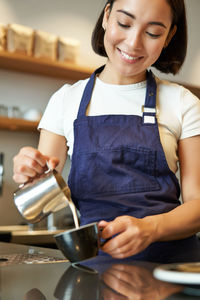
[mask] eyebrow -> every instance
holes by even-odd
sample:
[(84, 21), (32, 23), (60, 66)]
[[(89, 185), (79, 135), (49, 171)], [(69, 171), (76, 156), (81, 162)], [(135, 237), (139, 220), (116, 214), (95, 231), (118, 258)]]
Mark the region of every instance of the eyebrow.
[[(124, 10), (117, 10), (117, 12), (120, 12), (132, 18), (132, 19), (136, 19), (136, 17), (132, 14)], [(151, 25), (155, 25), (160, 26), (166, 28), (167, 28), (162, 22), (152, 21), (147, 24)]]

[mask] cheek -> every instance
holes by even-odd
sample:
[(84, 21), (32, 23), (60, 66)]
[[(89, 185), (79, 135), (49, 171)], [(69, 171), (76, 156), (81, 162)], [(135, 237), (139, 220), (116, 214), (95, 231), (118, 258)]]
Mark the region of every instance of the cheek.
[(158, 58), (160, 55), (164, 46), (164, 42), (162, 41), (163, 42), (156, 43), (152, 45), (149, 48), (151, 52), (152, 57)]
[(104, 39), (106, 44), (110, 44), (114, 45), (118, 43), (120, 39), (119, 33), (113, 25), (113, 27), (111, 26), (107, 28), (105, 34)]

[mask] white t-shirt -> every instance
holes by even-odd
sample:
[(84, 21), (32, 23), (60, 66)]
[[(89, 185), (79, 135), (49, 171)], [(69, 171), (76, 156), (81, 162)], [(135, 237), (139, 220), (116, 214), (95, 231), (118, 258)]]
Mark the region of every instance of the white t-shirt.
[[(161, 142), (165, 153), (166, 159), (171, 170), (176, 173), (177, 169), (178, 155), (177, 157), (178, 140), (186, 138), (200, 134), (200, 100), (188, 90), (179, 85), (165, 81), (156, 78), (157, 84), (157, 117)], [(87, 109), (87, 115), (103, 115), (114, 114), (135, 115), (142, 116), (142, 107), (145, 101), (146, 87), (146, 81), (135, 84), (125, 85), (117, 85), (104, 83), (97, 76), (90, 103)], [(88, 79), (78, 81), (72, 85), (66, 84), (57, 91), (51, 98), (47, 106), (38, 128), (42, 128), (57, 134), (65, 136), (69, 148), (68, 153), (71, 158), (73, 151), (74, 136), (73, 131), (73, 123), (77, 116), (78, 111), (82, 95)]]

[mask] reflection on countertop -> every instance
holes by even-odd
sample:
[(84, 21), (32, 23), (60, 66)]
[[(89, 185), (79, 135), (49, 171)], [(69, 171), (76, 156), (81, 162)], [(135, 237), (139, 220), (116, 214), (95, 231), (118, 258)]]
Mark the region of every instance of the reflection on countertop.
[(178, 292), (182, 290), (182, 287), (168, 283), (159, 281), (153, 277), (152, 272), (151, 265), (150, 268), (145, 264), (139, 265), (127, 265), (122, 263), (120, 264), (115, 264), (106, 270), (102, 275), (102, 280), (105, 285), (102, 291), (104, 300), (115, 299), (117, 300), (120, 294), (122, 299), (154, 299), (158, 300), (165, 299), (171, 295)]
[[(184, 294), (184, 286), (172, 284), (155, 279), (152, 272), (158, 264), (143, 262), (135, 262), (130, 260), (115, 260), (110, 258), (98, 257), (88, 260), (83, 263), (73, 265), (65, 259), (59, 250), (28, 246), (19, 245), (4, 243), (0, 243), (0, 257), (11, 256), (15, 254), (27, 256), (28, 254), (29, 259), (33, 258), (32, 264), (26, 260), (16, 264), (16, 263), (4, 265), (0, 261), (0, 298), (7, 300), (20, 299), (27, 300), (53, 300), (57, 299), (62, 300), (125, 300), (163, 300), (198, 299), (198, 297)], [(35, 256), (40, 256), (40, 259), (35, 260)], [(42, 259), (42, 257), (50, 259), (48, 260)]]

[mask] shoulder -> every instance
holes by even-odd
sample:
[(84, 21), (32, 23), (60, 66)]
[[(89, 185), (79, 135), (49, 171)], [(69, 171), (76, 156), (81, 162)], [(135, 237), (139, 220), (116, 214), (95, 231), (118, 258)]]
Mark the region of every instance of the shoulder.
[(42, 128), (55, 133), (59, 135), (66, 136), (66, 132), (68, 133), (73, 127), (73, 122), (77, 115), (78, 110), (81, 99), (81, 96), (88, 79), (79, 81), (74, 84), (70, 85), (71, 84), (65, 84), (53, 94), (48, 103), (39, 125), (38, 128), (40, 129)]
[(168, 107), (177, 113), (182, 115), (187, 111), (191, 109), (195, 106), (198, 110), (200, 106), (200, 102), (198, 98), (188, 89), (181, 85), (176, 83), (156, 78), (157, 85), (158, 91), (158, 98), (160, 103), (161, 101), (161, 105), (164, 105)]
[(157, 89), (157, 106), (160, 122), (169, 123), (173, 122), (177, 125), (174, 127), (179, 128), (179, 131), (181, 131), (182, 116), (181, 99), (181, 93), (182, 88), (180, 85), (166, 80), (162, 80), (156, 77)]
[(177, 135), (181, 139), (186, 138), (191, 136), (200, 134), (200, 100), (189, 90), (182, 85), (158, 79), (156, 79), (158, 83), (158, 92), (159, 90), (158, 99), (158, 109), (160, 109), (160, 120), (166, 120), (170, 124), (171, 121), (171, 127), (176, 127)]
[(79, 105), (81, 98), (82, 94), (87, 83), (88, 79), (84, 79), (86, 80), (81, 80), (73, 84), (65, 84), (54, 93), (51, 97), (46, 108), (51, 109), (58, 111), (59, 109), (63, 111), (64, 114), (64, 111), (69, 109), (69, 107)]
[(177, 139), (189, 136), (193, 130), (194, 133), (194, 127), (196, 128), (195, 130), (199, 127), (200, 129), (200, 102), (198, 98), (186, 88), (179, 84), (164, 80), (156, 78), (158, 92), (157, 95), (157, 103), (159, 122), (165, 126), (169, 127), (171, 132), (175, 135)]
[(157, 77), (156, 76), (156, 80), (158, 91), (161, 95), (166, 96), (171, 96), (173, 93), (173, 98), (180, 98), (181, 94), (181, 91), (183, 88), (184, 87), (179, 84), (169, 81), (160, 79)]
[(85, 87), (89, 79), (88, 78), (84, 80), (80, 80), (73, 84), (65, 84), (59, 89), (55, 92), (51, 98), (57, 99), (58, 97), (60, 100), (60, 97), (64, 98), (68, 95), (73, 94), (77, 95), (82, 94)]
[[(179, 100), (182, 99), (186, 99), (187, 101), (191, 100), (192, 101), (198, 102), (199, 99), (188, 89), (183, 86), (183, 85), (173, 82), (165, 80), (162, 80), (156, 77), (157, 86), (160, 93), (162, 93), (166, 96), (167, 95), (173, 95), (173, 99), (174, 99), (178, 98)], [(162, 97), (162, 94), (161, 95)]]

